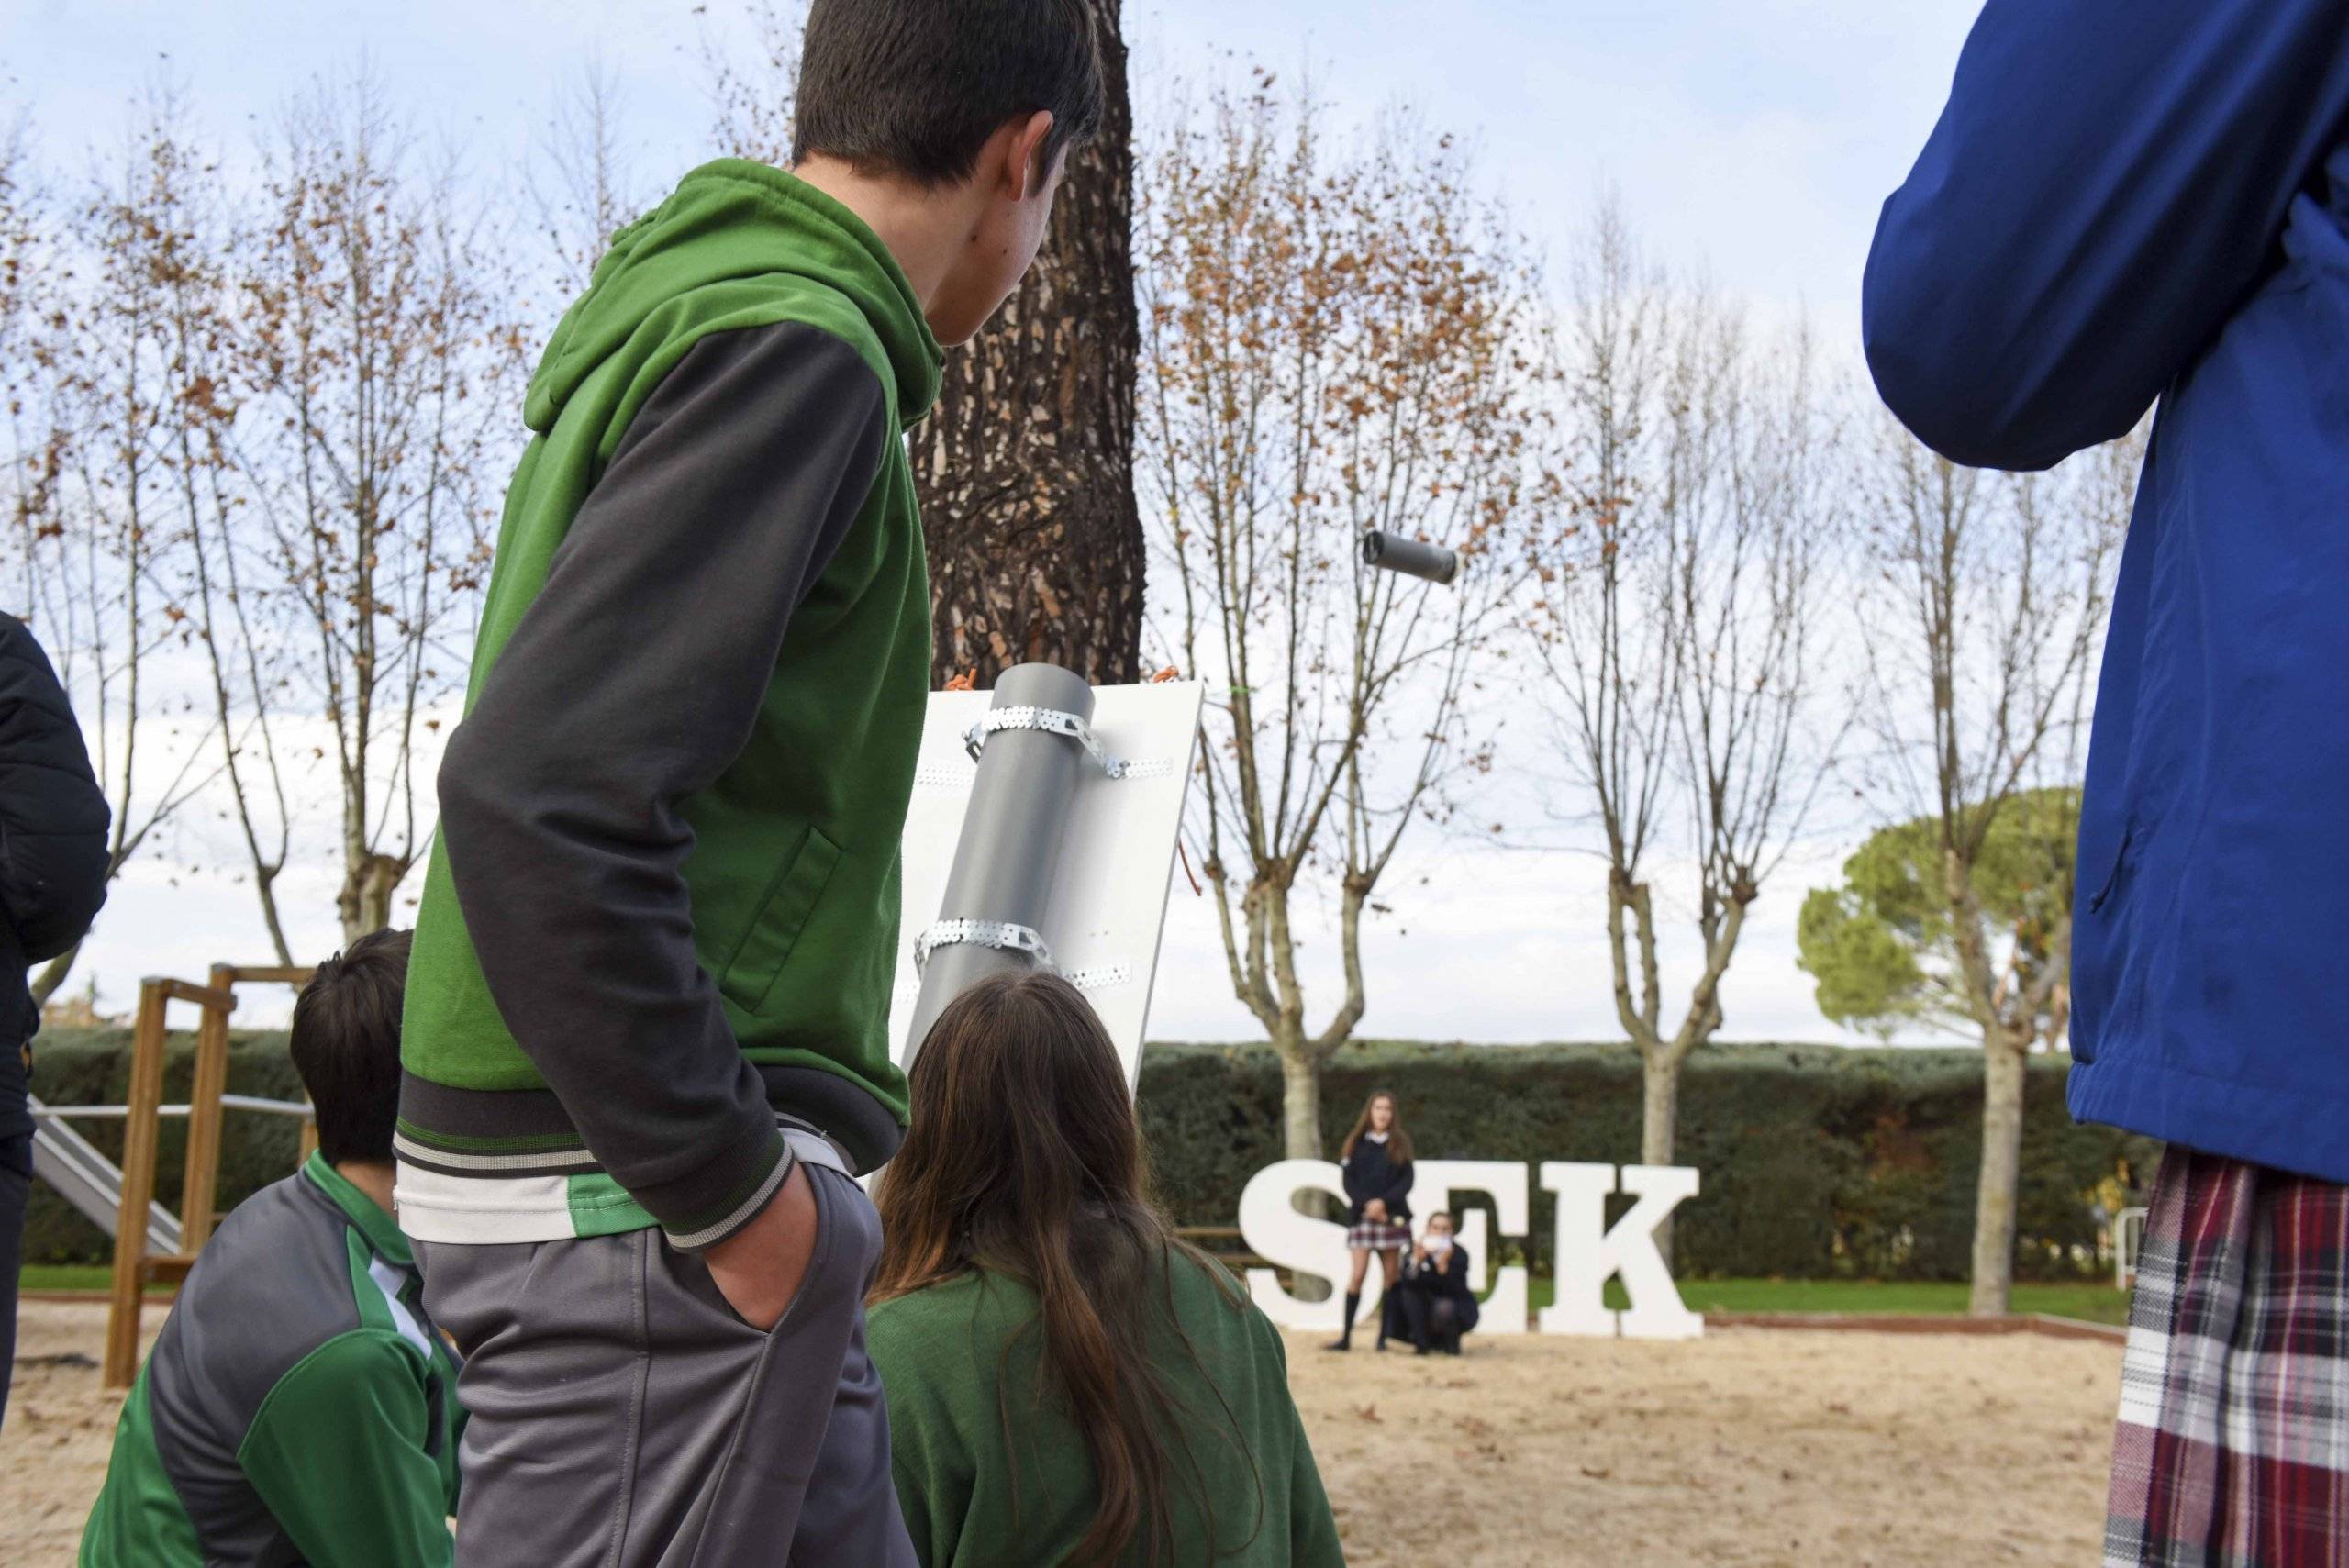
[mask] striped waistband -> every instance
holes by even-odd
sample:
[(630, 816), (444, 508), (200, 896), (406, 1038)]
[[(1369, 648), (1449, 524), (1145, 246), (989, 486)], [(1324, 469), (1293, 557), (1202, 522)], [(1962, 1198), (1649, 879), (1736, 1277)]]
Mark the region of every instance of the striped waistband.
[[(394, 1133), (394, 1150), (400, 1164), (444, 1175), (486, 1179), (595, 1174), (604, 1170), (593, 1154), (584, 1149), (537, 1153), (473, 1153), (444, 1151), (410, 1135), (404, 1126)], [(775, 1120), (795, 1157), (835, 1169), (852, 1178), (860, 1175), (848, 1151), (826, 1133), (778, 1110)]]
[[(541, 1088), (490, 1091), (452, 1087), (405, 1073), (394, 1148), (403, 1162), (448, 1174), (487, 1178), (590, 1174), (603, 1169), (552, 1091)], [(859, 1084), (838, 1074), (804, 1067), (755, 1063), (781, 1127), (822, 1141), (840, 1169), (855, 1178), (868, 1173), (893, 1156), (903, 1133), (891, 1111)]]
[[(399, 1154), (394, 1199), (401, 1229), (414, 1241), (458, 1245), (532, 1244), (658, 1229), (656, 1221), (608, 1176), (597, 1173), (497, 1174), (454, 1173)], [(784, 1126), (784, 1137), (796, 1162), (824, 1166), (852, 1177), (836, 1143), (798, 1127)], [(690, 1250), (724, 1232), (722, 1228), (705, 1234), (668, 1236), (672, 1245)], [(774, 1190), (770, 1183), (749, 1200), (763, 1205)], [(795, 1162), (777, 1166), (778, 1180)]]

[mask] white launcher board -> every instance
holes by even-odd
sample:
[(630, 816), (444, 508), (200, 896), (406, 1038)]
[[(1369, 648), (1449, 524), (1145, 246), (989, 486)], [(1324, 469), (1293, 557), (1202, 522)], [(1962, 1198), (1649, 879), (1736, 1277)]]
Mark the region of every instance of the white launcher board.
[[(1136, 1084), (1204, 695), (1200, 682), (1170, 683), (1096, 688), (1091, 729), (1107, 753), (1135, 765), (1132, 775), (1114, 781), (1085, 758), (1063, 833), (1050, 908), (1040, 932), (1061, 971), (1087, 977), (1112, 975), (1084, 989), (1116, 1045), (1131, 1089)], [(889, 1029), (896, 1062), (904, 1064), (919, 984), (913, 947), (924, 929), (941, 917), (985, 917), (986, 911), (941, 908), (976, 773), (963, 738), (993, 705), (992, 692), (933, 693), (929, 700), (916, 783), (904, 831), (899, 940)]]

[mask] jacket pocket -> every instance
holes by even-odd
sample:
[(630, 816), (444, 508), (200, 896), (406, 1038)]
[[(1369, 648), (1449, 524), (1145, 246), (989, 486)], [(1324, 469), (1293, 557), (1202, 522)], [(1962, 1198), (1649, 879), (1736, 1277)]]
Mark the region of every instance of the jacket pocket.
[(806, 928), (837, 867), (842, 850), (811, 824), (794, 851), (783, 861), (766, 890), (745, 935), (718, 981), (721, 995), (747, 1012), (759, 1010)]

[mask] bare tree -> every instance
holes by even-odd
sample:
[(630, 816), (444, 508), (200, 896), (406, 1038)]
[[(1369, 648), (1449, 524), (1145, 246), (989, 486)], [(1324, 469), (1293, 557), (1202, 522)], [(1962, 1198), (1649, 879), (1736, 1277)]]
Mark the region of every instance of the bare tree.
[[(1824, 607), (1820, 590), (1834, 532), (1836, 435), (1824, 413), (1812, 343), (1802, 327), (1772, 339), (1753, 332), (1742, 308), (1698, 284), (1676, 286), (1641, 261), (1612, 198), (1601, 204), (1578, 261), (1566, 381), (1583, 481), (1575, 507), (1533, 541), (1545, 588), (1537, 602), (1534, 644), (1551, 673), (1557, 739), (1581, 815), (1596, 816), (1607, 856), (1607, 923), (1616, 1012), (1643, 1062), (1642, 1162), (1662, 1166), (1675, 1160), (1679, 1079), (1684, 1064), (1725, 1022), (1722, 989), (1752, 906), (1801, 831), (1835, 744), (1814, 721)], [(1693, 868), (1693, 906), (1701, 958), (1676, 1022), (1667, 1022), (1653, 857), (1682, 853)]]
[(573, 77), (559, 85), (548, 123), (535, 145), (527, 183), (536, 221), (555, 259), (559, 284), (565, 298), (584, 291), (615, 233), (638, 217), (646, 202), (636, 177), (632, 150), (625, 137), (626, 106), (618, 77), (600, 56), (589, 56)]
[[(1219, 93), (1201, 117), (1186, 116), (1153, 156), (1143, 243), (1146, 481), (1174, 593), (1166, 637), (1186, 664), (1225, 688), (1210, 709), (1197, 834), (1236, 995), (1266, 1031), (1284, 1066), (1286, 1147), (1292, 1157), (1320, 1154), (1320, 1072), (1364, 1014), (1362, 920), (1412, 822), (1444, 816), (1450, 784), (1491, 762), (1473, 710), (1475, 679), (1516, 584), (1511, 553), (1489, 548), (1523, 507), (1554, 501), (1555, 477), (1542, 472), (1538, 282), (1498, 217), (1471, 196), (1462, 152), (1397, 119), (1343, 157), (1325, 147), (1313, 105), (1283, 106), (1261, 72), (1252, 93)], [(1442, 590), (1365, 568), (1355, 542), (1368, 528), (1448, 543), (1467, 558), (1458, 586)], [(1341, 992), (1311, 1025), (1297, 915), (1316, 894), (1335, 895)]]
[(792, 107), (799, 65), (799, 43), (805, 26), (806, 0), (749, 0), (742, 9), (754, 36), (747, 52), (705, 32), (698, 46), (716, 113), (715, 137), (733, 156), (785, 168), (792, 162)]
[(56, 501), (67, 444), (67, 425), (59, 392), (62, 266), (55, 261), (53, 196), (32, 158), (30, 119), (20, 112), (0, 130), (0, 396), (6, 403), (7, 530), (6, 538), (6, 602), (13, 612), (35, 616), (40, 588), (35, 578), (44, 544), (57, 537)]
[(161, 441), (160, 481), (169, 495), (173, 524), (156, 583), (173, 596), (167, 615), (180, 628), (181, 642), (201, 655), (226, 794), (242, 841), (266, 930), (280, 963), (293, 963), (276, 887), (292, 852), (295, 817), (274, 719), (285, 682), (281, 667), (288, 625), (268, 591), (247, 584), (255, 573), (247, 519), (250, 495), (236, 451), (239, 330), (233, 271), (242, 239), (217, 159), (195, 143), (178, 93), (161, 88), (150, 95), (139, 156), (145, 161), (144, 195), (123, 240), (130, 264), (154, 282)]
[[(1984, 1123), (1970, 1310), (1977, 1316), (2002, 1315), (2010, 1302), (2026, 1053), (2061, 1005), (2068, 973), (2070, 897), (2054, 898), (2055, 928), (2031, 944), (2042, 959), (2021, 968), (2001, 945), (2021, 940), (1987, 917), (1976, 875), (1995, 828), (2029, 801), (2069, 800), (2077, 784), (2093, 662), (2105, 620), (2110, 564), (2125, 528), (2142, 445), (2138, 438), (2083, 457), (2050, 475), (2000, 476), (1958, 468), (1921, 448), (1886, 420), (1868, 541), (1877, 581), (1869, 608), (1867, 722), (1876, 732), (1874, 783), (1938, 830), (1941, 883), (1956, 956), (1954, 979), (1985, 1045)], [(2076, 831), (2076, 809), (2029, 811), (2034, 829), (2061, 840)], [(2068, 846), (2050, 843), (2045, 863), (2069, 869)]]
[[(1675, 330), (1673, 293), (1666, 276), (1642, 257), (1614, 197), (1600, 202), (1575, 262), (1562, 379), (1575, 469), (1570, 507), (1531, 539), (1542, 591), (1533, 603), (1532, 639), (1548, 673), (1557, 751), (1597, 816), (1608, 866), (1608, 926), (1619, 1019), (1649, 1062), (1662, 1068), (1666, 1049), (1658, 1043), (1662, 1000), (1653, 895), (1643, 872), (1668, 817), (1675, 667), (1681, 650), (1667, 607), (1669, 537), (1653, 515), (1665, 464), (1663, 436)], [(1692, 1008), (1692, 1021), (1702, 1026), (1712, 1009)], [(1630, 945), (1637, 940), (1637, 998)]]
[(393, 894), (414, 862), (428, 827), (417, 813), (418, 728), (437, 728), (434, 706), (452, 694), (463, 658), (443, 639), (452, 628), (467, 634), (490, 545), (512, 384), (527, 338), (515, 322), (504, 239), (486, 216), (461, 219), (452, 164), (424, 170), (411, 138), (388, 111), (381, 86), (363, 72), (340, 89), (321, 86), (287, 111), (265, 154), (267, 219), (241, 273), (248, 384), (261, 410), (244, 465), (267, 533), (272, 591), (300, 606), (303, 651), (290, 673), (331, 735), (343, 876), (337, 905), (347, 940), (388, 923)]
[[(173, 545), (171, 443), (187, 384), (178, 377), (169, 324), (170, 276), (156, 261), (169, 248), (173, 218), (168, 139), (177, 100), (159, 87), (46, 241), (38, 237), (20, 205), (9, 223), (8, 285), (16, 295), (9, 354), (16, 488), (9, 542), (28, 615), (39, 627), (82, 720), (112, 813), (110, 880), (211, 781), (194, 696), (171, 677), (185, 617), (166, 582)], [(78, 948), (50, 963), (33, 984), (36, 1000), (46, 1000), (71, 973)]]

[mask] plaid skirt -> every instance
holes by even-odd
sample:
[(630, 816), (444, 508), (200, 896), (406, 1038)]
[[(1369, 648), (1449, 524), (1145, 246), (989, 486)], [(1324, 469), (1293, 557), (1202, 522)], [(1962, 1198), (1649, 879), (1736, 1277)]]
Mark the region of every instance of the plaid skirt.
[(2173, 1147), (2165, 1155), (2147, 1218), (2125, 1355), (2104, 1553), (2106, 1568), (2349, 1568), (2349, 1187)]
[(1347, 1246), (1352, 1250), (1408, 1249), (1411, 1244), (1410, 1233), (1407, 1226), (1397, 1222), (1364, 1219), (1351, 1226), (1347, 1232)]

